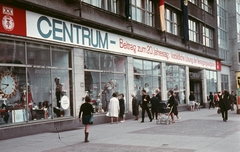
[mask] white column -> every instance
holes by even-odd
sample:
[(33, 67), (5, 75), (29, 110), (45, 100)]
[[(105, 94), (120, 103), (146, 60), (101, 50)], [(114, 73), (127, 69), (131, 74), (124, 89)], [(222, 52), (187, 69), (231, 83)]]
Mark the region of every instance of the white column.
[(207, 83), (205, 75), (206, 77), (206, 69), (203, 69), (201, 75), (202, 75), (201, 79), (202, 77), (202, 88), (203, 92), (202, 90), (203, 100), (203, 105), (206, 105), (207, 103), (207, 94), (208, 96), (207, 87)]
[(127, 73), (126, 77), (127, 77), (126, 79), (127, 83), (126, 81), (127, 85), (127, 90), (126, 90), (128, 94), (128, 102), (125, 102), (129, 105), (127, 105), (128, 109), (125, 110), (133, 112), (132, 111), (132, 99), (131, 95), (134, 91), (134, 79), (133, 64), (133, 58), (131, 57), (127, 57)]
[(190, 87), (190, 83), (189, 72), (189, 68), (187, 65), (185, 71), (186, 76), (185, 81), (186, 79), (185, 93), (185, 98), (187, 106), (189, 104), (189, 100), (190, 90), (191, 92)]
[(74, 113), (74, 117), (78, 117), (79, 112), (80, 108), (80, 106), (83, 102), (82, 99), (84, 97), (85, 93), (85, 89), (84, 74), (84, 54), (83, 49), (75, 48), (73, 50), (73, 101)]
[(161, 63), (161, 92), (162, 100), (167, 101), (168, 98), (167, 93), (168, 92), (166, 82), (167, 84), (166, 80), (167, 82), (166, 77), (166, 63)]

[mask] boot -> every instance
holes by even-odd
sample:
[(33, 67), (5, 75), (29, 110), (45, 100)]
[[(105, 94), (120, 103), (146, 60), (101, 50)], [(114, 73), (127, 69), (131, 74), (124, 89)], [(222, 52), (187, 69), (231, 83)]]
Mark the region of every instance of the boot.
[(89, 142), (88, 139), (88, 137), (89, 133), (85, 131), (85, 143)]

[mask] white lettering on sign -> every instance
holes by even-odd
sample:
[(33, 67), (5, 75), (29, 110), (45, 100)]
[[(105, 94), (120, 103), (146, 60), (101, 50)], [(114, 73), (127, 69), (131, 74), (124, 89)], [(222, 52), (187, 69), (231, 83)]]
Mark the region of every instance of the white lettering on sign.
[(3, 11), (2, 13), (4, 14), (13, 16), (14, 14), (13, 13), (13, 9), (8, 7), (3, 6), (2, 12)]

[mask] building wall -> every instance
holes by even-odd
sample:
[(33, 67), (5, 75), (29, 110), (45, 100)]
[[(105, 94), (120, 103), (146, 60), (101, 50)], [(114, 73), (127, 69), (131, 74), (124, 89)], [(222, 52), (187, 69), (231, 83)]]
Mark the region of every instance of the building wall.
[[(124, 14), (124, 1), (119, 1), (119, 14), (113, 14), (108, 12), (84, 3), (81, 6), (79, 2), (74, 1), (60, 0), (56, 3), (56, 1), (42, 0), (17, 0), (13, 3), (9, 0), (4, 0), (0, 2), (13, 6), (56, 18), (57, 19), (66, 21), (105, 31), (136, 40), (140, 40), (147, 43), (164, 47), (164, 49), (168, 49), (168, 48), (186, 53), (192, 54), (212, 60), (219, 59), (216, 55), (217, 53), (217, 38), (214, 42), (214, 48), (205, 47), (201, 44), (192, 42), (184, 43), (181, 36), (177, 36), (167, 33), (163, 33), (159, 30), (159, 26), (154, 27), (150, 27), (140, 23), (126, 19), (122, 14)], [(54, 131), (67, 130), (81, 126), (81, 123), (77, 119), (80, 106), (83, 102), (83, 96), (85, 95), (84, 80), (84, 56), (83, 54), (85, 47), (80, 47), (75, 45), (63, 44), (72, 48), (73, 68), (73, 100), (74, 106), (73, 117), (67, 119), (45, 122), (28, 123), (23, 125), (19, 125), (18, 127), (12, 126), (8, 128), (0, 128), (1, 135), (3, 135), (1, 139), (8, 138), (49, 131)], [(216, 19), (215, 12), (212, 16), (206, 12), (203, 19), (203, 9), (193, 6), (189, 10), (189, 15), (197, 19), (200, 24), (206, 23), (215, 30), (213, 35), (217, 35), (216, 24)], [(128, 104), (129, 110), (128, 108), (127, 118), (131, 118), (131, 94), (134, 90), (133, 85), (133, 56), (124, 54), (127, 56), (127, 80), (128, 86), (127, 90)], [(176, 2), (175, 0), (166, 0), (165, 2), (166, 6), (173, 7), (180, 12), (181, 8), (180, 1)], [(104, 115), (96, 115), (94, 119), (94, 124), (108, 122), (110, 120)], [(162, 87), (166, 92), (166, 77), (162, 76)], [(165, 72), (166, 64), (164, 61), (161, 66), (164, 76)], [(186, 65), (186, 75), (189, 76), (189, 67)], [(187, 77), (186, 89), (189, 89), (189, 83)], [(167, 100), (167, 95), (163, 93), (163, 99)], [(185, 93), (188, 100), (189, 90)], [(46, 40), (42, 40), (43, 42), (54, 43)], [(154, 5), (158, 6), (157, 1), (154, 1)], [(186, 110), (185, 106), (178, 109)], [(27, 131), (34, 127), (34, 131)], [(149, 58), (142, 56), (143, 59), (149, 59)], [(96, 50), (99, 51), (104, 52), (104, 50)], [(113, 51), (108, 53), (117, 53)], [(157, 59), (151, 59), (155, 61)]]

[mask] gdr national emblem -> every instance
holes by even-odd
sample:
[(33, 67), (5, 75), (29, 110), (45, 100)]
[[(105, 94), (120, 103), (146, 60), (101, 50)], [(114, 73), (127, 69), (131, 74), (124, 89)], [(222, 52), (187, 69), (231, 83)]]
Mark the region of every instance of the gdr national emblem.
[(14, 28), (14, 21), (12, 17), (8, 15), (5, 15), (2, 20), (2, 24), (4, 29), (7, 31), (12, 31)]

